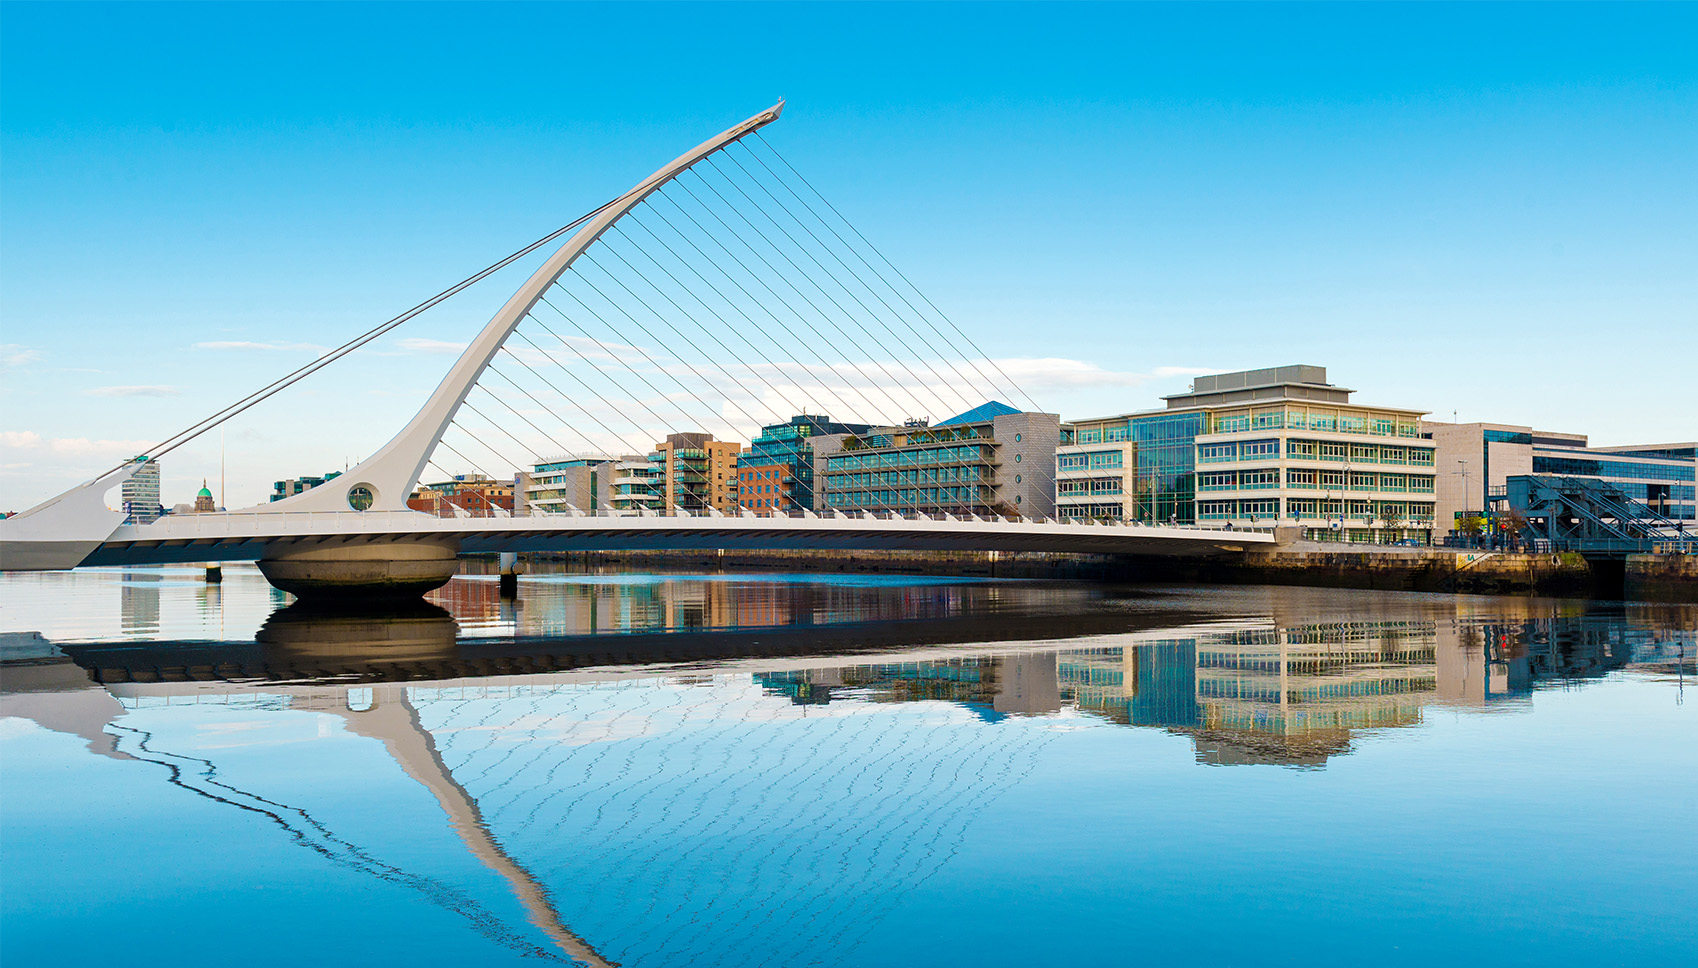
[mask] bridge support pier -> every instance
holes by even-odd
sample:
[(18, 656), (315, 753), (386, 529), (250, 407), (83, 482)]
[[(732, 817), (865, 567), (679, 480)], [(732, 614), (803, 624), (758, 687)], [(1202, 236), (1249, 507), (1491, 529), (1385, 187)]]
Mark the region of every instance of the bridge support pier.
[(447, 583), (458, 572), (458, 541), (365, 542), (282, 550), (257, 562), (261, 571), (273, 586), (307, 600), (386, 600), (416, 598)]

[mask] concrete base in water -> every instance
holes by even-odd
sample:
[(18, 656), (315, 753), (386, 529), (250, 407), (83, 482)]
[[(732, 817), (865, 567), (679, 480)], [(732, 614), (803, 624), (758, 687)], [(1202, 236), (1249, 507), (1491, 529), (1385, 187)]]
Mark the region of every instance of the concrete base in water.
[(457, 544), (407, 542), (347, 544), (290, 551), (258, 562), (259, 569), (273, 586), (307, 600), (384, 600), (416, 598), (447, 583), (458, 571)]

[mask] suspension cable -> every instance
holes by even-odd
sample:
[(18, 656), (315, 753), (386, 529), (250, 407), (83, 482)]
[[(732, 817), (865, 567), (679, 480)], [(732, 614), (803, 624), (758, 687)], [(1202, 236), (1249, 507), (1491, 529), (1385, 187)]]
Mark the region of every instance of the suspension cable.
[[(400, 314), (329, 351), (322, 356), (242, 398), (214, 414), (164, 439), (146, 451), (151, 460), (155, 460), (358, 349), (577, 227), (615, 203), (615, 199), (601, 205)], [(131, 462), (125, 461), (105, 473), (120, 469)]]

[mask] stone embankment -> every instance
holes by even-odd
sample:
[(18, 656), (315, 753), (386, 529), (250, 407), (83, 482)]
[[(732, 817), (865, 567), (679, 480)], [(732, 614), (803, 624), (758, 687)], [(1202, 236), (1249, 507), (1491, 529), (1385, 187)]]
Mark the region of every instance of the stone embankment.
[(1627, 598), (1637, 600), (1698, 603), (1698, 555), (1659, 554), (1627, 556), (1624, 569), (1624, 585)]
[(846, 553), (841, 551), (605, 552), (533, 557), (567, 561), (584, 568), (729, 571), (779, 571), (1066, 579), (1104, 581), (1269, 584), (1433, 592), (1594, 597), (1673, 602), (1698, 602), (1698, 555), (1633, 555), (1625, 561), (1589, 561), (1576, 553), (1542, 554), (1288, 542), (1273, 550), (1219, 558), (1186, 558), (1024, 553), (887, 551)]

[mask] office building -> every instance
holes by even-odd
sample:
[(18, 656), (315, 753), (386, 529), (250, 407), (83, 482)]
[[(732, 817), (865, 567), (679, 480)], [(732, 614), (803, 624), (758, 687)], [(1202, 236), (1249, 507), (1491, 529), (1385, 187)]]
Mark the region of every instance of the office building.
[(658, 506), (662, 509), (676, 509), (700, 513), (710, 508), (727, 514), (736, 510), (736, 461), (743, 448), (739, 442), (715, 440), (711, 434), (696, 432), (669, 434), (647, 458), (656, 471)]
[(737, 503), (740, 508), (759, 514), (785, 514), (815, 509), (813, 439), (822, 435), (864, 435), (872, 430), (867, 424), (849, 424), (833, 421), (828, 415), (796, 415), (788, 423), (764, 426), (747, 451), (737, 457)]
[(814, 436), (815, 510), (993, 515), (1041, 518), (1055, 515), (1055, 456), (1060, 437), (1060, 420), (1056, 414), (1024, 412), (994, 400), (932, 426), (916, 420), (902, 427), (876, 427), (863, 434), (835, 434)]
[(160, 473), (158, 461), (139, 456), (134, 460), (145, 461), (121, 486), (121, 506), (127, 524), (147, 524), (156, 520), (165, 512), (160, 500)]
[(534, 510), (546, 513), (617, 510), (624, 511), (652, 509), (658, 500), (658, 470), (645, 456), (629, 455), (621, 457), (585, 457), (552, 459), (537, 463), (530, 472), (520, 473), (516, 488), (515, 513), (526, 514)]
[(1302, 526), (1308, 537), (1359, 542), (1428, 540), (1434, 515), (1434, 447), (1419, 436), (1422, 411), (1351, 403), (1352, 390), (1328, 383), (1324, 366), (1295, 365), (1198, 377), (1189, 392), (1164, 397), (1166, 408), (1074, 422), (1067, 428), (1057, 459), (1058, 516), (1239, 527)]
[(1675, 521), (1693, 522), (1698, 516), (1694, 491), (1698, 481), (1698, 445), (1693, 442), (1592, 447), (1586, 435), (1536, 430), (1530, 426), (1490, 423), (1447, 423), (1425, 420), (1421, 429), (1436, 447), (1439, 476), (1436, 506), (1439, 535), (1454, 533), (1469, 519), (1487, 519), (1487, 528), (1506, 508), (1508, 478), (1528, 475), (1589, 479), (1611, 485), (1656, 514)]

